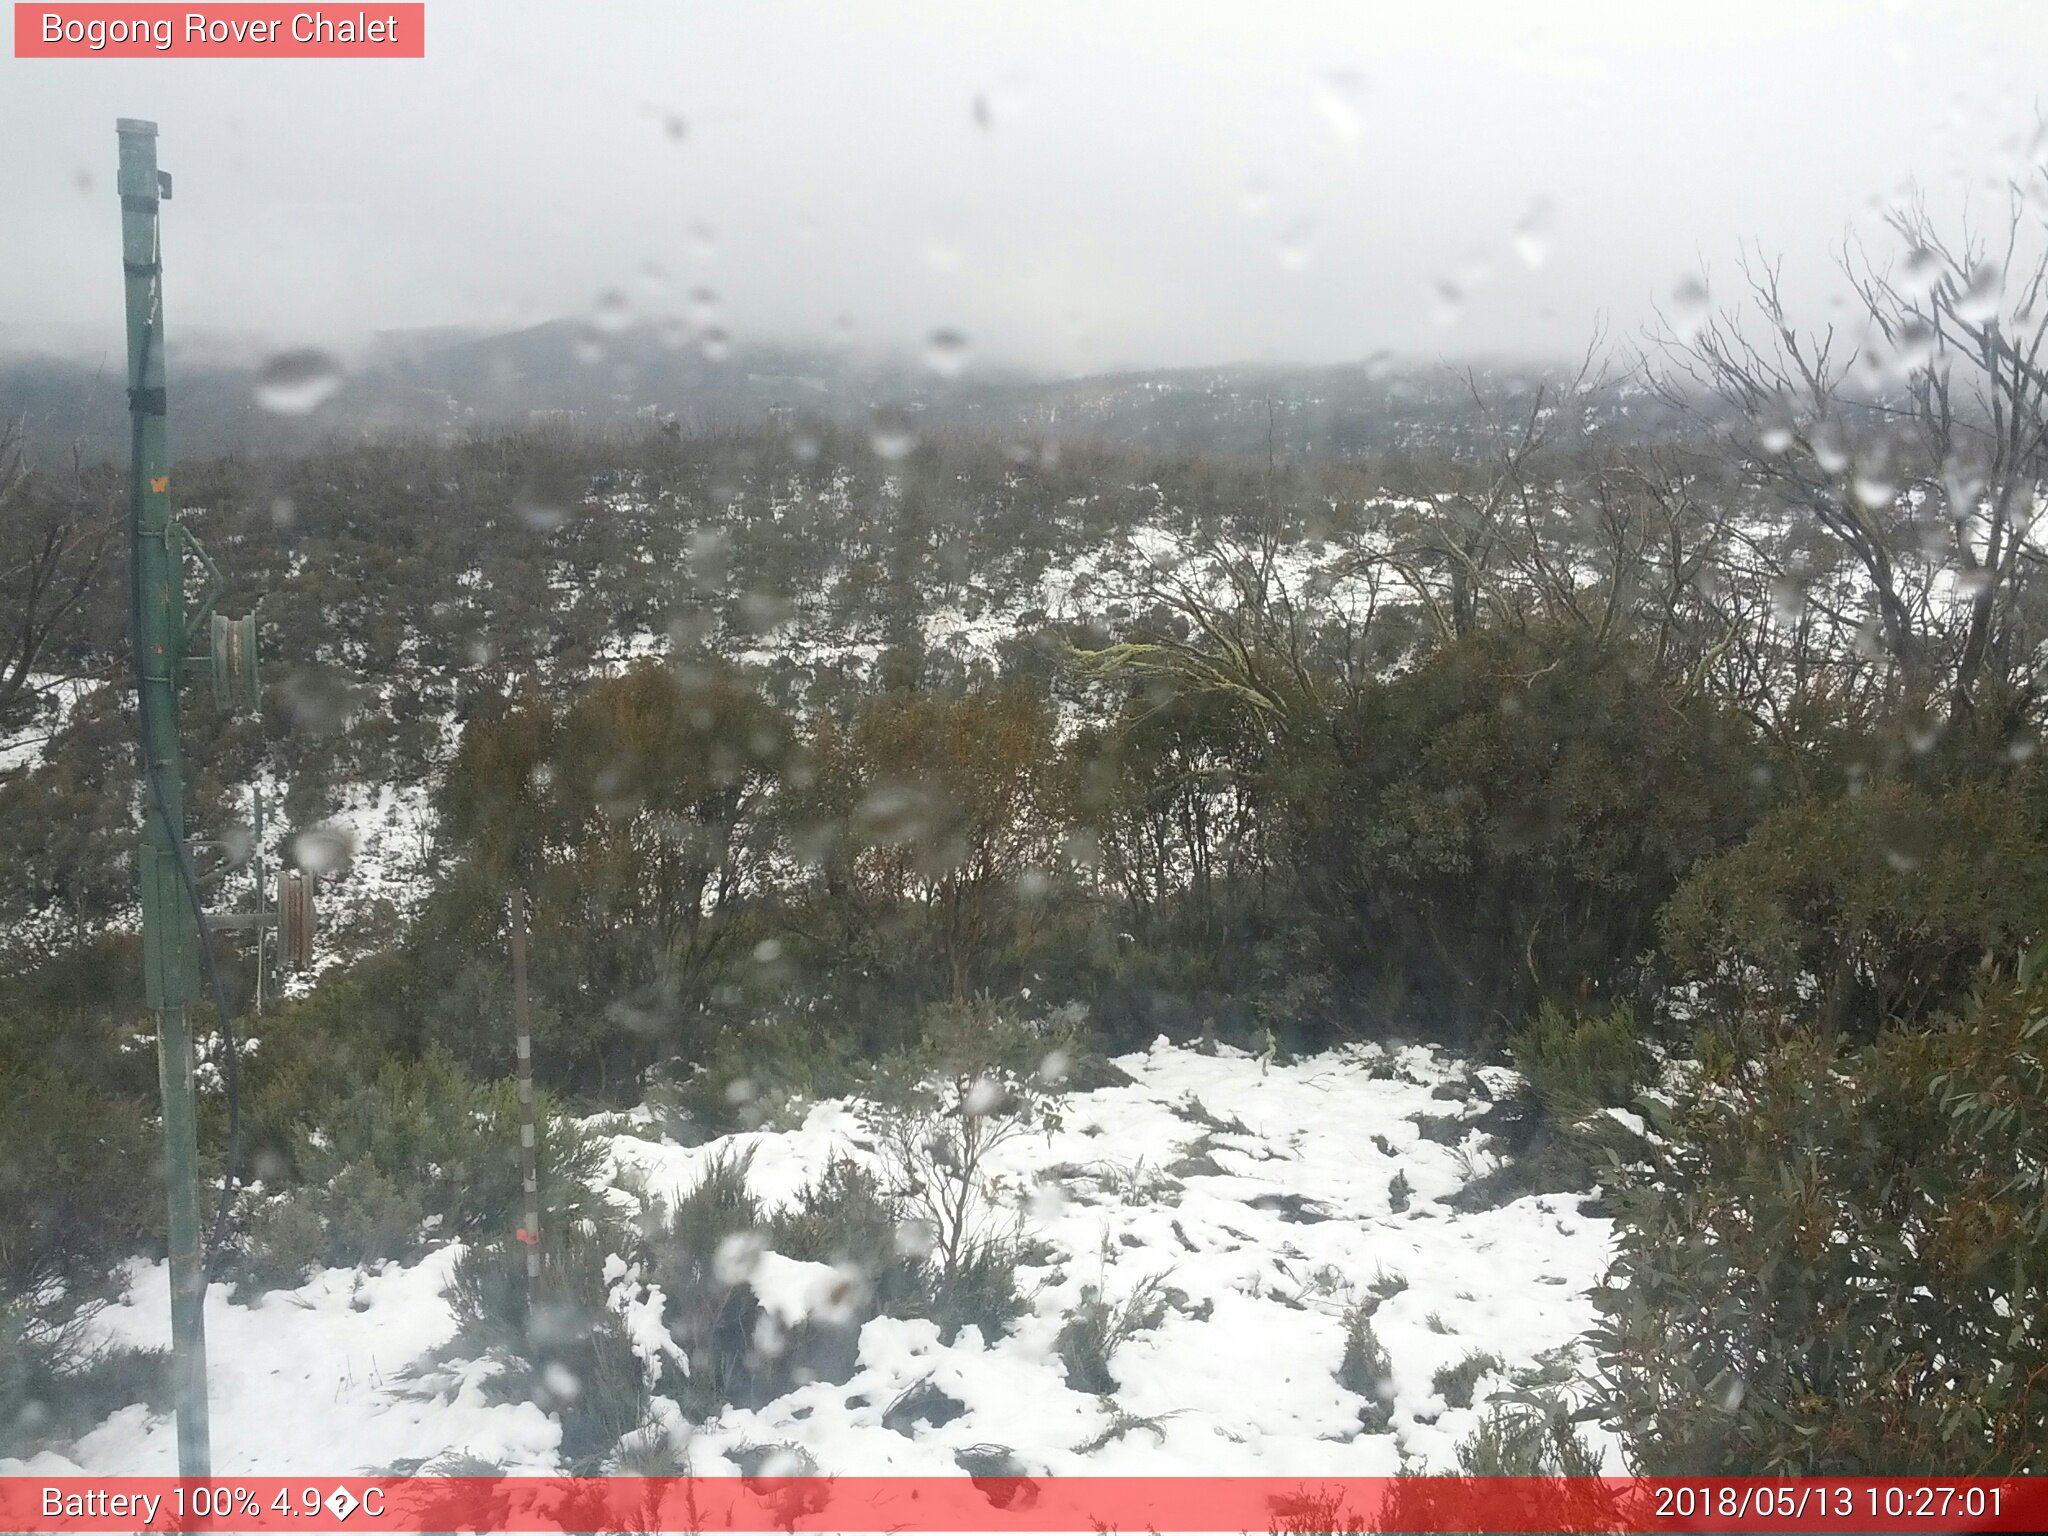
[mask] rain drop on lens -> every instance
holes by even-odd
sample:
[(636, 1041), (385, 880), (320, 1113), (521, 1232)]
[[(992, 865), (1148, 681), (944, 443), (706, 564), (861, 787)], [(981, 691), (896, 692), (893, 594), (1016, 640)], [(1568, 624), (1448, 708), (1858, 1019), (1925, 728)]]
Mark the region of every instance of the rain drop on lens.
[(1517, 225), (1513, 237), (1513, 247), (1518, 258), (1525, 267), (1535, 271), (1545, 265), (1550, 253), (1551, 206), (1547, 198), (1538, 197), (1531, 204)]
[(1972, 325), (1983, 325), (1996, 320), (2004, 292), (2004, 271), (1996, 261), (1985, 260), (1974, 267), (1969, 274), (1967, 282), (1954, 299), (1954, 313), (1959, 320)]
[(1923, 246), (1915, 246), (1909, 250), (1900, 264), (1897, 285), (1901, 293), (1909, 297), (1923, 297), (1931, 293), (1939, 280), (1941, 271), (1940, 259), (1935, 252)]
[(1816, 463), (1825, 473), (1838, 476), (1848, 468), (1850, 456), (1838, 429), (1829, 423), (1822, 423), (1814, 428), (1809, 435), (1809, 440)]
[(1706, 287), (1700, 280), (1689, 278), (1680, 282), (1672, 291), (1670, 298), (1670, 319), (1673, 331), (1681, 343), (1690, 343), (1704, 328), (1709, 317), (1710, 297)]
[(870, 430), (870, 444), (877, 457), (889, 462), (897, 462), (907, 457), (916, 447), (916, 434), (905, 413), (891, 410), (877, 413)]
[(1465, 300), (1465, 292), (1458, 284), (1448, 279), (1441, 279), (1432, 285), (1430, 296), (1431, 319), (1439, 326), (1450, 326), (1462, 317)]
[(714, 1255), (713, 1266), (714, 1275), (720, 1284), (728, 1287), (740, 1285), (754, 1273), (767, 1249), (767, 1244), (762, 1234), (751, 1230), (727, 1234), (719, 1244)]
[(299, 868), (316, 876), (328, 877), (342, 870), (352, 857), (354, 846), (353, 834), (347, 827), (329, 823), (307, 829), (293, 838), (291, 846), (292, 858)]
[(330, 354), (316, 349), (306, 348), (277, 353), (264, 362), (254, 384), (254, 397), (260, 408), (281, 415), (302, 415), (315, 409), (337, 392), (344, 378), (339, 364)]
[(598, 297), (593, 316), (593, 323), (601, 333), (615, 336), (627, 329), (631, 319), (630, 306), (625, 294), (617, 289), (608, 289)]
[(1305, 271), (1312, 264), (1314, 224), (1312, 220), (1305, 218), (1293, 223), (1281, 234), (1275, 245), (1276, 260), (1283, 270), (1293, 273)]
[(967, 1114), (975, 1116), (985, 1116), (993, 1113), (1002, 1103), (1006, 1095), (1001, 1081), (987, 1077), (983, 1077), (976, 1080), (967, 1092), (963, 1106)]
[(1859, 503), (1870, 510), (1881, 510), (1891, 505), (1896, 496), (1896, 487), (1878, 472), (1859, 472), (1853, 480), (1852, 487)]
[(941, 328), (932, 332), (928, 339), (925, 354), (927, 363), (933, 372), (945, 378), (958, 377), (964, 368), (967, 355), (967, 340), (963, 332), (950, 328)]
[(1355, 71), (1339, 69), (1326, 73), (1320, 82), (1316, 94), (1316, 106), (1339, 143), (1349, 146), (1356, 144), (1363, 138), (1365, 82)]
[(1781, 625), (1788, 626), (1797, 624), (1804, 611), (1806, 603), (1804, 584), (1792, 577), (1780, 577), (1771, 584), (1772, 614)]

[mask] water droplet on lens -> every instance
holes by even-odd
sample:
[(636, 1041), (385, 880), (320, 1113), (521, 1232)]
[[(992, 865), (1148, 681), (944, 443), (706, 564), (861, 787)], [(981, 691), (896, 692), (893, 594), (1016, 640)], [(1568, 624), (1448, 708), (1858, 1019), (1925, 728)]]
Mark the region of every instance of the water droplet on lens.
[(1972, 269), (1966, 285), (1954, 300), (1954, 312), (1957, 318), (1970, 325), (1983, 325), (1996, 319), (2004, 291), (2004, 271), (1998, 263), (1987, 259)]
[(1306, 270), (1313, 260), (1313, 243), (1314, 221), (1303, 217), (1291, 224), (1280, 236), (1275, 245), (1276, 259), (1283, 270), (1296, 273)]
[(1939, 279), (1941, 268), (1940, 257), (1932, 250), (1923, 246), (1914, 246), (1907, 253), (1900, 265), (1898, 285), (1901, 292), (1910, 297), (1922, 297), (1931, 292)]
[(1671, 296), (1670, 317), (1674, 333), (1681, 343), (1688, 343), (1697, 337), (1706, 324), (1709, 315), (1710, 297), (1707, 287), (1699, 279), (1687, 278), (1674, 287)]
[(573, 1371), (558, 1361), (550, 1361), (543, 1370), (543, 1383), (549, 1395), (559, 1402), (573, 1402), (581, 1395), (582, 1383)]
[(1808, 437), (1816, 463), (1825, 472), (1831, 475), (1841, 474), (1848, 466), (1851, 458), (1838, 430), (1833, 424), (1824, 422), (1815, 426)]
[(714, 1255), (713, 1272), (720, 1285), (731, 1287), (743, 1283), (753, 1274), (768, 1246), (760, 1233), (749, 1231), (728, 1234), (719, 1244)]
[(876, 413), (871, 427), (870, 444), (876, 455), (886, 461), (895, 462), (905, 458), (915, 449), (917, 438), (907, 414), (899, 410), (885, 409)]
[(1859, 469), (1852, 482), (1852, 488), (1857, 499), (1864, 507), (1873, 510), (1880, 510), (1891, 505), (1897, 494), (1897, 487), (1879, 467)]
[(1765, 426), (1758, 434), (1758, 442), (1763, 451), (1775, 455), (1780, 455), (1788, 451), (1796, 440), (1792, 427), (1780, 424)]
[(600, 332), (607, 335), (618, 335), (626, 329), (630, 322), (630, 307), (626, 294), (614, 288), (605, 290), (597, 299), (593, 319), (593, 323)]
[(1249, 216), (1257, 216), (1267, 211), (1272, 205), (1273, 194), (1270, 184), (1262, 177), (1254, 175), (1247, 179), (1239, 195), (1239, 206), (1242, 212)]
[(1782, 576), (1773, 581), (1771, 590), (1773, 615), (1781, 625), (1790, 626), (1796, 624), (1803, 613), (1806, 603), (1803, 583), (1794, 576)]
[(1004, 1101), (1006, 1091), (1001, 1081), (988, 1077), (981, 1077), (974, 1082), (966, 1095), (963, 1107), (966, 1113), (973, 1116), (986, 1116), (993, 1113)]
[(301, 869), (320, 877), (330, 876), (345, 868), (353, 854), (354, 838), (352, 830), (338, 823), (324, 823), (299, 833), (291, 842), (292, 859)]
[(1465, 292), (1458, 284), (1448, 279), (1440, 279), (1431, 287), (1431, 317), (1438, 326), (1447, 326), (1453, 324), (1461, 317), (1465, 300)]
[(764, 634), (777, 628), (789, 620), (794, 611), (794, 606), (788, 598), (776, 592), (757, 590), (750, 590), (739, 599), (738, 607), (740, 620), (745, 627), (755, 633)]
[(560, 506), (538, 501), (523, 499), (515, 503), (515, 511), (525, 525), (536, 532), (546, 533), (561, 527), (567, 520), (567, 512)]
[(1540, 196), (1534, 200), (1517, 225), (1513, 237), (1514, 250), (1524, 266), (1532, 270), (1539, 269), (1547, 262), (1550, 252), (1551, 204), (1547, 198)]
[(941, 328), (931, 333), (926, 346), (926, 361), (932, 371), (946, 378), (957, 377), (964, 368), (967, 352), (967, 340), (964, 334), (956, 329)]
[(930, 1256), (937, 1247), (937, 1236), (930, 1223), (922, 1218), (911, 1217), (900, 1221), (895, 1229), (894, 1244), (898, 1255), (908, 1258), (920, 1259)]
[(729, 359), (732, 352), (732, 342), (729, 334), (722, 326), (712, 325), (701, 332), (699, 339), (700, 351), (707, 361), (719, 364)]
[(342, 383), (342, 369), (333, 357), (318, 349), (305, 348), (276, 353), (261, 366), (254, 387), (255, 400), (261, 408), (278, 414), (297, 415), (312, 411), (333, 395)]
[(1350, 146), (1359, 142), (1364, 132), (1363, 103), (1366, 85), (1360, 74), (1350, 70), (1336, 70), (1323, 75), (1316, 94), (1316, 103), (1331, 131), (1342, 144)]

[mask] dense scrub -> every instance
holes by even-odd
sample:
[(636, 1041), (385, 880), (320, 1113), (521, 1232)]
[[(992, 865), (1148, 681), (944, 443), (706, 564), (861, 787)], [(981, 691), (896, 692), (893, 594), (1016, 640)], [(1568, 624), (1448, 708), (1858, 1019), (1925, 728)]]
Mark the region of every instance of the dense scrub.
[[(265, 590), (266, 647), (282, 660), (256, 718), (231, 723), (195, 700), (194, 824), (233, 826), (232, 784), (273, 774), (291, 830), (317, 825), (367, 790), (404, 790), (426, 811), (406, 891), (350, 905), (321, 979), (270, 1010), (241, 1075), (243, 1179), (217, 1262), (253, 1288), (462, 1237), (465, 1337), (577, 1423), (572, 1454), (596, 1458), (646, 1406), (592, 1253), (629, 1251), (695, 1358), (692, 1411), (763, 1399), (803, 1370), (844, 1371), (847, 1327), (880, 1309), (993, 1331), (1015, 1314), (1015, 1234), (927, 1208), (942, 1167), (972, 1169), (991, 1125), (963, 1108), (990, 1077), (1032, 1110), (1028, 1078), (1056, 1056), (1076, 1081), (1153, 1033), (1237, 1040), (1267, 1059), (1349, 1038), (1434, 1038), (1511, 1061), (1524, 1082), (1488, 1119), (1520, 1170), (1474, 1182), (1481, 1198), (1600, 1182), (1622, 1234), (1601, 1352), (1600, 1410), (1644, 1468), (1683, 1471), (2040, 1470), (2041, 979), (2017, 961), (2043, 939), (2048, 855), (2040, 781), (2037, 556), (2013, 515), (2048, 479), (2042, 432), (1957, 476), (1951, 395), (1908, 370), (1917, 411), (1876, 411), (1817, 377), (1797, 432), (1719, 318), (1689, 353), (1712, 426), (1650, 443), (1569, 431), (1576, 395), (1537, 394), (1438, 460), (1297, 466), (929, 435), (899, 456), (832, 429), (602, 435), (539, 428), (190, 466), (191, 520), (242, 591)], [(81, 686), (0, 695), (0, 725), (49, 735), (0, 778), (1, 1077), (18, 1112), (0, 1131), (0, 1303), (25, 1320), (0, 1368), (0, 1432), (27, 1437), (102, 1399), (125, 1367), (76, 1355), (77, 1324), (154, 1232), (150, 1056), (137, 1046), (129, 870), (135, 783), (113, 670), (123, 624), (119, 583), (95, 565), (36, 655)], [(622, 1233), (580, 1198), (591, 1155), (570, 1114), (646, 1102), (679, 1140), (765, 1122), (789, 1099), (859, 1089), (891, 1104), (896, 1182), (838, 1165), (792, 1210), (760, 1211), (728, 1168), (649, 1232)], [(518, 1284), (508, 912), (527, 915), (544, 1181), (560, 1215), (538, 1301)], [(765, 1228), (786, 1254), (859, 1272), (842, 1318), (787, 1359), (752, 1351), (730, 1239)], [(1091, 1296), (1060, 1337), (1069, 1379), (1103, 1393), (1158, 1296)], [(1490, 1417), (1472, 1465), (1570, 1470), (1584, 1452), (1554, 1412)], [(1362, 1302), (1333, 1368), (1376, 1418), (1389, 1367)], [(1884, 448), (1908, 491), (1872, 501), (1829, 434)], [(105, 486), (89, 477), (34, 504), (89, 528)], [(211, 1074), (203, 1112), (208, 1175), (222, 1175), (226, 1106)], [(2008, 419), (2048, 420), (2037, 384), (1996, 374)], [(1493, 1365), (1479, 1355), (1444, 1372), (1445, 1399), (1472, 1402)], [(201, 861), (224, 904), (244, 877), (225, 845)], [(250, 957), (220, 941), (239, 998)]]

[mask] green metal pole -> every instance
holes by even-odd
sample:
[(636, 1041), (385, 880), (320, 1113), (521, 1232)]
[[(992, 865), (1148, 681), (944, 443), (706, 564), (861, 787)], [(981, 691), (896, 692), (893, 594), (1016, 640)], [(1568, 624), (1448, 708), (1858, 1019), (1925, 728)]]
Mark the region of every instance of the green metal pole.
[(184, 603), (181, 552), (172, 523), (165, 389), (156, 124), (123, 118), (117, 122), (132, 434), (131, 549), (139, 714), (143, 725), (145, 829), (140, 862), (146, 998), (157, 1019), (166, 1154), (174, 1384), (180, 1476), (197, 1479), (211, 1475), (203, 1304), (205, 1280), (200, 1231), (194, 1046), (186, 1009), (196, 989), (196, 932), (177, 863), (183, 822), (178, 692), (184, 669)]

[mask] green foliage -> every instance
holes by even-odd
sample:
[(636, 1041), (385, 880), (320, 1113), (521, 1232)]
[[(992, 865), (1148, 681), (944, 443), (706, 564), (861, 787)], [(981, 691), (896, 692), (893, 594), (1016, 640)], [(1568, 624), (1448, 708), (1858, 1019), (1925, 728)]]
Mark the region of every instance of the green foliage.
[(443, 832), (456, 846), (465, 848), (495, 883), (503, 887), (525, 886), (539, 873), (550, 845), (560, 837), (560, 820), (549, 792), (560, 726), (546, 701), (530, 695), (474, 717), (464, 728), (454, 756), (437, 789), (436, 801)]
[(728, 668), (645, 663), (590, 683), (563, 709), (529, 695), (472, 718), (436, 793), (446, 837), (465, 858), (428, 921), (451, 930), (422, 959), (455, 973), (446, 978), (466, 1017), (505, 1011), (505, 987), (499, 933), (504, 902), (514, 887), (528, 895), (537, 1021), (536, 1068), (546, 1080), (584, 1088), (629, 1085), (640, 1071), (686, 1046), (749, 932), (743, 906), (759, 894), (774, 841), (766, 819), (772, 788), (791, 764), (794, 748), (789, 725), (748, 680)]
[(1380, 1298), (1376, 1297), (1352, 1304), (1344, 1314), (1344, 1349), (1336, 1375), (1339, 1385), (1365, 1399), (1359, 1413), (1368, 1433), (1383, 1433), (1390, 1427), (1394, 1388), (1391, 1361), (1372, 1324), (1372, 1316)]
[(1423, 1013), (1425, 1023), (1470, 1031), (1475, 1020), (1526, 1015), (1542, 999), (1618, 993), (1634, 984), (1633, 963), (1654, 945), (1656, 912), (1695, 862), (1739, 838), (1755, 816), (1748, 731), (1731, 712), (1700, 696), (1676, 702), (1626, 646), (1598, 649), (1574, 640), (1546, 648), (1525, 637), (1482, 631), (1463, 638), (1393, 680), (1366, 685), (1288, 760), (1282, 785), (1291, 863), (1323, 964), (1357, 988)]
[(913, 1317), (933, 1315), (936, 1299), (931, 1271), (903, 1242), (901, 1204), (890, 1196), (878, 1175), (846, 1157), (837, 1157), (789, 1206), (772, 1214), (767, 1223), (768, 1243), (777, 1252), (796, 1259), (832, 1264), (861, 1277), (865, 1298), (856, 1315), (857, 1322), (874, 1315)]
[(1964, 1012), (1930, 1029), (1891, 1029), (1853, 1052), (1810, 1034), (1793, 1035), (1752, 1062), (1710, 1073), (1657, 1127), (1664, 1139), (1640, 1175), (1617, 1167), (1617, 1247), (1610, 1283), (1598, 1294), (1602, 1416), (1619, 1430), (1637, 1468), (1660, 1476), (1720, 1472), (1764, 1475), (2002, 1473), (2039, 1471), (2048, 1452), (2048, 1400), (2039, 1389), (2039, 1363), (2048, 1357), (2048, 1294), (2039, 1260), (2048, 1231), (2048, 985), (2031, 973), (1989, 983)]
[(1465, 1477), (1563, 1478), (1594, 1478), (1602, 1473), (1598, 1455), (1588, 1446), (1561, 1405), (1554, 1400), (1531, 1402), (1494, 1400), (1476, 1430), (1457, 1448), (1458, 1472)]
[(159, 1412), (168, 1407), (170, 1395), (167, 1351), (118, 1349), (89, 1343), (81, 1315), (54, 1322), (46, 1309), (19, 1298), (0, 1302), (0, 1458), (27, 1457), (45, 1445), (57, 1445), (81, 1434), (120, 1408), (139, 1403)]
[(665, 1297), (663, 1322), (690, 1362), (689, 1376), (679, 1389), (678, 1400), (691, 1417), (706, 1417), (731, 1404), (750, 1405), (773, 1394), (764, 1392), (776, 1363), (760, 1350), (754, 1329), (761, 1310), (747, 1283), (754, 1260), (766, 1243), (766, 1215), (748, 1188), (751, 1153), (716, 1156), (705, 1166), (696, 1184), (670, 1207), (659, 1229), (649, 1235), (650, 1275)]
[(894, 979), (902, 995), (921, 1000), (944, 997), (959, 1005), (992, 986), (1008, 990), (1035, 947), (1062, 861), (1072, 788), (1051, 702), (1030, 686), (1016, 684), (955, 697), (889, 692), (865, 702), (846, 723), (822, 720), (812, 738), (815, 784), (800, 812), (809, 822), (803, 838), (818, 870), (809, 902), (828, 929), (829, 961), (844, 975), (870, 970)]
[(899, 1069), (897, 1102), (883, 1105), (879, 1126), (888, 1184), (910, 1230), (919, 1235), (934, 1282), (934, 1312), (947, 1339), (970, 1322), (992, 1337), (1020, 1309), (1013, 1284), (1017, 1253), (1014, 1219), (999, 1208), (990, 1180), (989, 1157), (996, 1149), (1036, 1128), (1058, 1126), (1066, 1073), (1061, 1050), (988, 1005), (941, 1006), (929, 1012), (920, 1051), (910, 1060), (915, 1077)]
[(1433, 1386), (1451, 1408), (1467, 1408), (1472, 1405), (1474, 1389), (1480, 1378), (1489, 1373), (1501, 1371), (1504, 1367), (1500, 1358), (1490, 1352), (1472, 1351), (1456, 1364), (1440, 1368), (1432, 1378)]
[(1141, 1279), (1121, 1302), (1112, 1302), (1095, 1286), (1085, 1286), (1075, 1310), (1067, 1317), (1055, 1339), (1054, 1352), (1063, 1363), (1066, 1383), (1073, 1390), (1101, 1395), (1115, 1393), (1119, 1384), (1113, 1372), (1113, 1358), (1122, 1345), (1136, 1334), (1156, 1329), (1163, 1322), (1168, 1304), (1164, 1273)]
[(148, 1173), (157, 1166), (161, 1151), (147, 1101), (93, 1087), (68, 1073), (32, 1059), (0, 1059), (0, 1092), (9, 1109), (0, 1119), (0, 1302), (11, 1297), (38, 1297), (38, 1308), (69, 1310), (109, 1292), (125, 1260), (153, 1245), (162, 1220), (162, 1184)]
[(524, 1246), (500, 1239), (467, 1249), (454, 1267), (448, 1293), (458, 1320), (458, 1338), (445, 1352), (459, 1357), (496, 1359), (506, 1369), (494, 1386), (496, 1395), (529, 1399), (562, 1421), (561, 1454), (572, 1472), (593, 1473), (623, 1437), (647, 1424), (651, 1393), (646, 1370), (612, 1305), (605, 1270), (607, 1257), (623, 1245), (623, 1236), (593, 1222), (566, 1227), (542, 1244), (539, 1284), (529, 1287)]
[(1703, 983), (1723, 1014), (1739, 1026), (1759, 1017), (1766, 1033), (1802, 1020), (1869, 1039), (1885, 1021), (1918, 1019), (1959, 999), (1984, 956), (2013, 952), (2037, 938), (2048, 903), (2048, 847), (2035, 804), (2034, 774), (2022, 773), (2000, 782), (1970, 782), (1939, 792), (1889, 780), (1848, 799), (1796, 801), (1765, 819), (1745, 843), (1701, 865), (1672, 898), (1661, 919), (1665, 945), (1681, 973)]
[(145, 1085), (153, 1075), (153, 1052), (120, 1048), (133, 1022), (77, 1006), (52, 1006), (45, 976), (27, 987), (12, 979), (0, 998), (0, 1095), (8, 1109), (0, 1119), (0, 1457), (31, 1454), (38, 1446), (79, 1433), (113, 1410), (134, 1402), (159, 1404), (164, 1396), (161, 1354), (107, 1348), (91, 1341), (91, 1315), (124, 1286), (127, 1261), (159, 1248), (163, 1217), (159, 1138)]
[(1544, 1113), (1559, 1127), (1573, 1127), (1603, 1107), (1628, 1107), (1638, 1090), (1652, 1079), (1654, 1063), (1637, 1035), (1633, 1006), (1623, 1001), (1603, 1013), (1584, 1015), (1570, 1013), (1553, 1003), (1544, 1004), (1533, 1023), (1510, 1039), (1510, 1059)]
[[(299, 1126), (294, 1160), (302, 1183), (256, 1216), (240, 1266), (245, 1288), (298, 1283), (314, 1265), (345, 1265), (412, 1257), (432, 1239), (455, 1237), (474, 1242), (503, 1239), (521, 1224), (524, 1206), (519, 1169), (519, 1120), (515, 1084), (474, 1084), (442, 1056), (417, 1062), (389, 1061), (373, 1081), (336, 1099)], [(548, 1223), (568, 1223), (603, 1210), (602, 1200), (590, 1187), (600, 1153), (597, 1143), (543, 1100), (535, 1105), (542, 1200)]]

